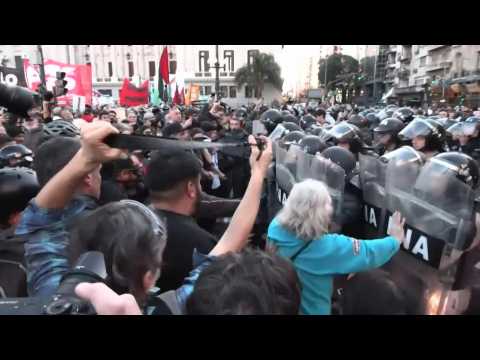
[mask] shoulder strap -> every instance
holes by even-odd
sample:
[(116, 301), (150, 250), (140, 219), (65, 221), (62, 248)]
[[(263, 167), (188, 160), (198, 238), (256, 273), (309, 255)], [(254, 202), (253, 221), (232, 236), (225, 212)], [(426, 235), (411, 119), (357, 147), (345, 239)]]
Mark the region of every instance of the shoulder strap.
[(290, 258), (290, 259), (293, 263), (297, 257), (309, 246), (312, 241), (313, 240), (309, 240), (295, 253)]

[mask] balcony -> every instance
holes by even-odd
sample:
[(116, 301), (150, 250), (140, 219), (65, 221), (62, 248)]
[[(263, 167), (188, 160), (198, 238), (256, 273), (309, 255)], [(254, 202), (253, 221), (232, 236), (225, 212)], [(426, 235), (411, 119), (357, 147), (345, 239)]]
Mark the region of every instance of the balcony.
[(399, 87), (395, 89), (395, 93), (396, 95), (409, 94), (423, 92), (424, 90), (422, 86), (420, 85), (412, 85), (414, 86), (400, 87)]
[(451, 45), (428, 45), (427, 47), (427, 51), (434, 51), (440, 49), (444, 47), (448, 47)]
[(204, 75), (204, 77), (212, 77), (212, 73), (209, 73), (205, 72)]
[(195, 73), (195, 77), (202, 77), (203, 75), (204, 74), (200, 72), (196, 72), (198, 73)]
[(224, 72), (222, 72), (219, 74), (221, 77), (225, 77), (228, 76), (228, 73)]
[(427, 65), (426, 70), (426, 72), (431, 72), (440, 70), (447, 69), (452, 65), (452, 62), (450, 61), (447, 61), (443, 62), (435, 63)]
[(410, 70), (406, 69), (399, 69), (399, 71), (397, 71), (397, 75), (400, 80), (408, 80), (408, 79), (410, 75)]

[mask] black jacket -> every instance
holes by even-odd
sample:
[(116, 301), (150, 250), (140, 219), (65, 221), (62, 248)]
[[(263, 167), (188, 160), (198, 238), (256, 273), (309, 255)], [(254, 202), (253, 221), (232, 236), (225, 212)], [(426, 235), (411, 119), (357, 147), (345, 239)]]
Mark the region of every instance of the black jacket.
[(26, 266), (24, 256), (24, 244), (26, 239), (23, 237), (14, 236), (15, 227), (11, 227), (0, 232), (0, 298), (5, 297), (27, 297)]

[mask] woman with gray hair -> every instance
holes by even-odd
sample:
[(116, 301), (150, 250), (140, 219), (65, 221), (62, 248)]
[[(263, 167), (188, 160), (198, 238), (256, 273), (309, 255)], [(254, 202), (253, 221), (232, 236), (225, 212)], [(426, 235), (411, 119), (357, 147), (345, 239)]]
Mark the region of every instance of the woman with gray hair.
[(302, 288), (301, 314), (322, 315), (327, 315), (331, 313), (331, 298), (333, 290), (333, 276), (339, 274), (348, 274), (367, 270), (379, 267), (386, 263), (398, 250), (404, 239), (404, 232), (403, 228), (405, 221), (397, 211), (393, 216), (389, 236), (381, 239), (371, 240), (360, 240), (337, 234), (328, 234), (333, 210), (332, 200), (325, 185), (317, 180), (308, 179), (294, 185), (283, 208), (277, 216), (271, 223), (268, 230), (269, 245), (277, 248), (280, 255), (290, 259), (293, 263), (301, 280)]

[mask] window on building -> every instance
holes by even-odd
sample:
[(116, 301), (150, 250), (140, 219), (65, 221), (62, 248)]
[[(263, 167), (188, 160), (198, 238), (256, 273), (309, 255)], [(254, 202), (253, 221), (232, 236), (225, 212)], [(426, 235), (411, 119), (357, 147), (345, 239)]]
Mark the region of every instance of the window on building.
[(258, 92), (256, 87), (254, 90), (254, 94), (255, 98), (259, 98), (260, 97), (259, 90)]
[(234, 51), (232, 50), (225, 50), (224, 53), (224, 59), (226, 62), (226, 70), (229, 72), (234, 72)]
[(169, 62), (169, 70), (170, 74), (175, 74), (176, 72), (177, 65), (177, 61), (176, 60), (172, 60), (170, 61)]
[(422, 67), (426, 65), (426, 58), (428, 57), (424, 56), (420, 58), (420, 62), (419, 66)]
[(247, 55), (247, 61), (248, 65), (252, 64), (253, 62), (253, 58), (257, 55), (259, 54), (259, 50), (248, 50)]
[(230, 89), (229, 97), (232, 98), (236, 98), (236, 96), (237, 88), (234, 86), (230, 86), (229, 91)]
[(463, 69), (463, 62), (462, 53), (458, 52), (455, 57), (455, 64), (456, 72), (461, 73)]
[(204, 95), (211, 95), (212, 91), (212, 87), (210, 86), (205, 86), (204, 89)]
[(251, 87), (247, 86), (245, 86), (245, 98), (252, 98), (252, 91)]
[(477, 58), (476, 69), (479, 70), (480, 70), (480, 51), (478, 52), (477, 53)]
[(129, 77), (133, 77), (134, 75), (134, 63), (131, 61), (129, 61), (128, 64)]
[(207, 51), (199, 51), (199, 70), (200, 72), (204, 71), (205, 72), (209, 71), (209, 66), (208, 62), (209, 58), (209, 52)]
[(220, 86), (220, 96), (224, 98), (227, 97), (228, 97), (228, 87), (226, 86)]
[(113, 66), (112, 62), (108, 62), (108, 76), (111, 77), (113, 76)]
[(110, 89), (98, 89), (98, 92), (102, 94), (103, 95), (112, 96), (112, 90)]
[(149, 75), (150, 77), (154, 77), (155, 75), (155, 61), (149, 61)]

